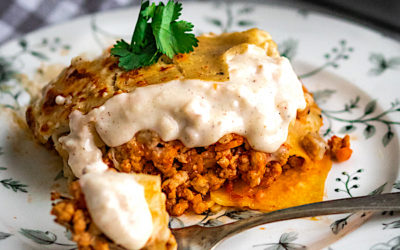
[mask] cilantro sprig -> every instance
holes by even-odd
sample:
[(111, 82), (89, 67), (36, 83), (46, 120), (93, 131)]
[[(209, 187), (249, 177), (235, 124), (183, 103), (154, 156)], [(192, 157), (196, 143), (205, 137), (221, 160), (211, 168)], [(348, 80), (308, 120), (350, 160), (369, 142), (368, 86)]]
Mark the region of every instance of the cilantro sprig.
[(188, 53), (198, 46), (198, 41), (193, 33), (189, 33), (193, 30), (193, 24), (182, 20), (178, 21), (182, 10), (182, 4), (171, 0), (165, 5), (161, 2), (157, 5), (154, 3), (150, 4), (149, 0), (144, 0), (141, 4), (139, 15), (130, 44), (122, 39), (115, 44), (111, 50), (111, 55), (119, 57), (119, 67), (128, 70), (136, 69), (144, 66), (148, 66), (157, 62), (160, 56), (164, 54), (168, 57), (172, 59), (174, 55), (181, 53)]

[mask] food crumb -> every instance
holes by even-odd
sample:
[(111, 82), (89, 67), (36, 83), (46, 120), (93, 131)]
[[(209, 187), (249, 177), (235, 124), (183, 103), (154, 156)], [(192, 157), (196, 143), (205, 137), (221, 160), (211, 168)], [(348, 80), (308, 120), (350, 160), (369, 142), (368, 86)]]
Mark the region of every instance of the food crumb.
[(56, 95), (55, 102), (57, 105), (61, 105), (65, 104), (66, 98), (60, 95), (58, 95), (57, 97)]

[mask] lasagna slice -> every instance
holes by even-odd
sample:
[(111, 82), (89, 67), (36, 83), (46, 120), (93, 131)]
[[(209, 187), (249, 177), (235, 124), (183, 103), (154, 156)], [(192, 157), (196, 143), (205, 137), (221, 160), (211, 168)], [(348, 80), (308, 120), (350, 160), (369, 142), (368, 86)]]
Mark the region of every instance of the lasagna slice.
[[(199, 44), (192, 53), (176, 55), (172, 60), (162, 56), (156, 64), (131, 71), (124, 71), (118, 67), (118, 60), (107, 53), (91, 62), (79, 56), (55, 79), (44, 88), (42, 97), (32, 102), (26, 113), (27, 122), (38, 141), (57, 151), (64, 160), (64, 175), (72, 181), (90, 172), (114, 171), (124, 173), (138, 173), (160, 176), (162, 190), (166, 197), (166, 209), (170, 215), (179, 216), (187, 211), (199, 214), (225, 206), (233, 206), (268, 211), (322, 200), (325, 180), (331, 166), (329, 145), (318, 135), (322, 120), (321, 112), (312, 96), (298, 81), (287, 59), (280, 57), (275, 44), (268, 33), (257, 29), (242, 32), (227, 33), (219, 35), (211, 34), (198, 36)], [(336, 138), (335, 143), (335, 152), (344, 148), (349, 151), (349, 141)], [(70, 202), (79, 202), (79, 196), (75, 196)]]

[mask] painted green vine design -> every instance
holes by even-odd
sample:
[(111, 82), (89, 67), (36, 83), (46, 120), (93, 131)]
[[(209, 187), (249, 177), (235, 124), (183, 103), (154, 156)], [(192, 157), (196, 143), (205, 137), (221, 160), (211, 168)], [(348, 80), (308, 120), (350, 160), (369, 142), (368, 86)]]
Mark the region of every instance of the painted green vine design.
[(90, 23), (90, 27), (93, 39), (102, 50), (106, 48), (112, 44), (107, 44), (103, 43), (101, 37), (105, 37), (112, 40), (117, 40), (121, 38), (121, 35), (115, 34), (102, 28), (102, 27), (97, 24), (97, 20), (96, 15), (93, 15), (91, 18)]
[[(72, 247), (76, 245), (74, 244), (57, 242), (58, 238), (57, 235), (49, 231), (44, 231), (36, 230), (21, 228), (19, 232), (20, 234), (38, 244), (43, 245), (54, 245)], [(71, 250), (74, 249), (78, 249), (76, 248), (72, 248)]]
[[(361, 174), (364, 170), (360, 169), (355, 172), (356, 173), (350, 174), (343, 172), (342, 175), (346, 177), (342, 180), (343, 176), (342, 178), (337, 178), (336, 181), (344, 184), (345, 188), (337, 188), (336, 187), (335, 192), (344, 192), (350, 197), (354, 197), (350, 190), (360, 187), (358, 186), (360, 185), (351, 183), (353, 181), (358, 181), (359, 179), (358, 173), (359, 174)], [(348, 223), (348, 220), (352, 217), (358, 214), (356, 213), (352, 213), (342, 218), (337, 220), (330, 225), (331, 230), (333, 234), (337, 234), (342, 230), (343, 230)], [(374, 195), (381, 194), (384, 190), (384, 189), (387, 184), (388, 183), (385, 183), (374, 190), (367, 195)], [(362, 212), (361, 217), (363, 217), (366, 215)]]
[(11, 236), (12, 236), (12, 234), (3, 232), (0, 232), (0, 240), (2, 240), (6, 239)]
[(224, 218), (228, 218), (232, 220), (239, 220), (249, 218), (258, 214), (260, 213), (256, 211), (246, 210), (227, 210), (220, 214), (215, 214), (209, 211), (204, 214), (205, 215), (202, 220), (197, 223), (197, 225), (208, 227), (212, 227), (221, 225), (226, 224), (220, 219)]
[(56, 37), (52, 39), (47, 38), (43, 38), (39, 43), (33, 43), (29, 42), (25, 39), (20, 39), (18, 42), (19, 49), (14, 53), (10, 55), (0, 55), (0, 96), (9, 100), (1, 104), (1, 106), (16, 110), (20, 109), (20, 103), (19, 99), (24, 90), (18, 86), (19, 81), (18, 72), (16, 68), (20, 69), (24, 67), (24, 63), (21, 59), (22, 56), (31, 56), (35, 58), (40, 61), (48, 61), (49, 57), (44, 53), (40, 50), (47, 49), (52, 52), (55, 52), (61, 49), (66, 50), (70, 50), (70, 45), (62, 43), (60, 37)]
[(353, 197), (353, 194), (350, 192), (354, 189), (360, 188), (358, 183), (354, 183), (356, 182), (360, 179), (359, 174), (363, 172), (365, 170), (361, 169), (358, 169), (357, 171), (351, 174), (350, 174), (347, 172), (342, 172), (342, 177), (340, 177), (336, 178), (336, 182), (342, 183), (344, 187), (340, 188), (335, 188), (334, 191), (337, 192), (342, 192), (346, 193), (349, 197)]
[(291, 38), (290, 38), (288, 39), (287, 39), (278, 44), (278, 47), (280, 55), (289, 59), (290, 60), (292, 60), (296, 54), (297, 52), (299, 41)]
[[(21, 192), (25, 193), (29, 192), (25, 189), (29, 186), (28, 185), (23, 184), (16, 180), (14, 180), (11, 178), (6, 178), (8, 179), (4, 179), (0, 180), (0, 182), (5, 188), (10, 189), (15, 192)], [(0, 167), (0, 171), (2, 170), (6, 170), (8, 169), (4, 167)]]
[[(382, 137), (381, 142), (386, 147), (391, 142), (394, 137), (394, 134), (392, 126), (400, 126), (400, 121), (392, 121), (387, 118), (387, 115), (396, 113), (400, 114), (400, 101), (396, 100), (390, 104), (389, 108), (380, 112), (376, 112), (377, 106), (377, 101), (373, 100), (367, 103), (362, 110), (362, 115), (354, 119), (345, 118), (341, 115), (357, 111), (361, 109), (360, 104), (361, 98), (357, 95), (355, 98), (348, 101), (342, 109), (334, 110), (330, 110), (322, 108), (321, 112), (325, 117), (328, 123), (328, 127), (323, 134), (325, 136), (329, 135), (333, 133), (332, 122), (334, 121), (346, 124), (337, 132), (344, 134), (353, 132), (357, 129), (357, 125), (359, 124), (364, 126), (363, 134), (366, 140), (372, 137), (376, 134), (376, 124), (382, 124), (386, 126), (386, 131)], [(314, 97), (317, 102), (321, 102), (322, 99), (330, 97), (336, 91), (327, 89), (314, 92)]]
[[(44, 245), (56, 245), (66, 247), (73, 247), (68, 249), (70, 250), (74, 250), (78, 249), (74, 243), (64, 243), (58, 242), (58, 238), (56, 234), (52, 232), (48, 231), (35, 230), (31, 229), (21, 228), (20, 229), (18, 233), (37, 244)], [(13, 235), (13, 234), (2, 232), (0, 232), (0, 240), (4, 240), (8, 238)]]
[(378, 243), (374, 245), (369, 249), (372, 250), (393, 250), (400, 249), (400, 236), (395, 236), (397, 237), (392, 238), (388, 241), (386, 242)]
[(11, 58), (7, 58), (0, 56), (0, 96), (3, 97), (7, 97), (5, 96), (11, 97), (11, 100), (15, 103), (13, 104), (6, 103), (1, 105), (12, 109), (19, 109), (20, 107), (18, 100), (19, 97), (22, 92), (20, 91), (14, 92), (12, 91), (14, 86), (14, 85), (10, 84), (11, 80), (16, 80), (17, 74), (18, 73), (14, 71), (12, 62), (16, 60), (12, 56)]
[[(353, 195), (351, 192), (352, 189), (356, 189), (359, 188), (359, 184), (357, 183), (360, 178), (359, 175), (360, 174), (365, 170), (362, 169), (358, 169), (357, 171), (351, 174), (350, 174), (346, 172), (342, 172), (342, 177), (340, 177), (336, 178), (336, 182), (343, 184), (343, 187), (337, 188), (334, 189), (335, 192), (342, 192), (346, 193), (349, 197), (353, 197)], [(338, 234), (347, 224), (348, 219), (354, 215), (354, 213), (351, 214), (343, 218), (337, 220), (333, 223), (330, 226), (331, 230), (334, 234)]]
[(312, 76), (329, 67), (338, 68), (340, 64), (341, 61), (349, 59), (350, 55), (354, 50), (354, 48), (348, 45), (346, 40), (340, 40), (338, 46), (333, 47), (330, 51), (324, 54), (324, 57), (326, 61), (323, 65), (303, 74), (299, 75), (299, 78), (304, 79)]
[(348, 215), (343, 218), (337, 220), (330, 225), (330, 226), (332, 233), (336, 235), (337, 234), (349, 223), (347, 222), (349, 218), (355, 215), (354, 213)]
[(388, 223), (382, 223), (383, 227), (383, 230), (388, 229), (396, 229), (400, 228), (400, 220), (396, 220)]
[[(299, 78), (303, 79), (314, 75), (318, 73), (324, 69), (328, 67), (338, 68), (340, 61), (349, 59), (350, 55), (354, 50), (353, 46), (348, 48), (346, 40), (342, 40), (339, 42), (339, 46), (335, 47), (329, 52), (324, 54), (324, 57), (326, 61), (324, 64), (306, 73), (299, 75)], [(389, 70), (400, 70), (400, 56), (387, 58), (382, 53), (372, 52), (369, 57), (369, 61), (372, 65), (368, 72), (369, 74), (374, 76), (378, 76)], [(297, 51), (298, 41), (294, 39), (290, 38), (278, 44), (279, 51), (281, 55), (286, 57), (289, 59), (293, 59)]]
[(248, 27), (254, 25), (255, 23), (247, 18), (246, 15), (253, 12), (254, 11), (253, 7), (245, 6), (242, 7), (235, 11), (233, 10), (232, 5), (233, 4), (227, 3), (217, 3), (217, 8), (218, 8), (222, 5), (224, 5), (225, 13), (225, 18), (210, 17), (206, 17), (205, 20), (209, 23), (218, 28), (219, 28), (221, 33), (231, 31), (231, 30), (234, 24), (235, 25), (242, 27)]
[(302, 9), (298, 9), (297, 11), (297, 15), (298, 14), (304, 18), (307, 18), (309, 16), (310, 12), (308, 9), (300, 8)]
[[(371, 250), (382, 250), (389, 249), (387, 250), (394, 249), (400, 249), (400, 235), (396, 237), (392, 238), (386, 242), (381, 242), (373, 245), (370, 249)], [(400, 227), (400, 220), (396, 220), (386, 223), (382, 223), (382, 230), (399, 229)], [(400, 190), (400, 180), (397, 180), (393, 185), (393, 189), (395, 189)], [(394, 215), (393, 211), (389, 211), (389, 215)], [(384, 215), (387, 213), (381, 213)]]
[(400, 180), (398, 180), (393, 184), (393, 188), (399, 190), (400, 190)]
[(267, 250), (293, 250), (306, 249), (306, 246), (301, 244), (295, 243), (295, 242), (298, 238), (298, 233), (296, 232), (290, 232), (286, 233), (283, 233), (280, 237), (278, 242), (276, 243), (268, 243), (253, 245), (253, 248), (264, 247), (266, 247), (262, 249)]
[(380, 75), (386, 71), (390, 69), (400, 69), (400, 57), (396, 57), (386, 58), (385, 57), (382, 53), (377, 53), (375, 52), (370, 54), (369, 59), (369, 60), (373, 66), (369, 71), (369, 74), (372, 75), (376, 76)]
[(41, 47), (43, 48), (47, 47), (51, 52), (55, 52), (62, 49), (67, 51), (71, 49), (71, 47), (69, 44), (65, 43), (63, 43), (60, 37), (55, 37), (51, 39), (47, 38), (43, 38), (40, 43), (35, 46), (39, 48)]
[[(383, 229), (383, 230), (390, 229), (396, 229), (400, 228), (400, 220), (394, 220), (394, 221), (387, 223), (382, 223)], [(400, 190), (400, 180), (397, 180), (393, 185), (393, 189), (395, 189)], [(394, 213), (395, 212), (391, 211), (390, 210), (389, 215), (393, 215)]]
[[(21, 192), (25, 193), (29, 192), (25, 189), (29, 186), (24, 184), (23, 184), (18, 181), (13, 179), (14, 178), (8, 178), (0, 180), (0, 184), (4, 187), (11, 190), (15, 192)], [(5, 167), (0, 167), (0, 171), (4, 171), (8, 169)], [(0, 155), (4, 154), (2, 147), (0, 147)]]
[[(229, 209), (222, 212), (216, 213), (214, 213), (210, 211), (203, 213), (203, 217), (200, 221), (195, 224), (197, 225), (207, 227), (212, 227), (222, 225), (226, 223), (221, 219), (228, 219), (236, 221), (239, 220), (248, 218), (256, 215), (260, 213), (260, 212), (249, 210), (235, 210)], [(186, 226), (182, 220), (178, 217), (174, 217), (172, 216), (170, 217), (169, 226), (171, 228), (177, 228), (184, 227)]]

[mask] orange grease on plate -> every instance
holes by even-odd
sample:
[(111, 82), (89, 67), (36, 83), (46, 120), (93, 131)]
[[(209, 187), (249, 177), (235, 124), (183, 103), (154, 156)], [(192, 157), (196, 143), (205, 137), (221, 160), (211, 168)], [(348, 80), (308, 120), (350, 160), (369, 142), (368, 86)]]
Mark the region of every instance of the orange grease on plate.
[[(284, 173), (269, 187), (265, 188), (261, 187), (251, 188), (246, 185), (241, 181), (234, 183), (232, 192), (228, 193), (225, 188), (215, 191), (211, 193), (211, 198), (217, 203), (224, 206), (243, 207), (265, 211), (271, 211), (320, 201), (323, 199), (325, 182), (327, 175), (331, 168), (332, 163), (329, 157), (325, 156), (321, 161), (310, 161), (300, 169), (289, 169)], [(257, 193), (262, 193), (262, 199), (255, 199)]]

